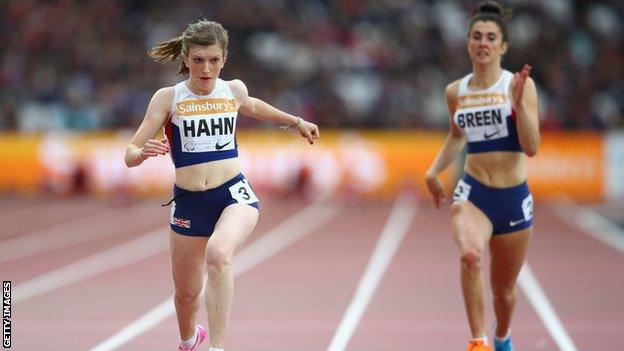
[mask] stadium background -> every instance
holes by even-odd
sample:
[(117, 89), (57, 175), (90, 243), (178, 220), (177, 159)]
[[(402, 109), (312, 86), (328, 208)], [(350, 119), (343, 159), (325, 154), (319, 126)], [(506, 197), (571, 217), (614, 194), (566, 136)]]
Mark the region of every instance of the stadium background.
[[(297, 140), (277, 135), (275, 126), (263, 125), (250, 118), (239, 118), (241, 153), (245, 167), (260, 188), (284, 190), (302, 174), (309, 174), (314, 187), (328, 187), (369, 195), (395, 193), (398, 187), (413, 186), (423, 195), (422, 178), (449, 125), (443, 97), (444, 85), (468, 72), (471, 67), (465, 51), (465, 27), (474, 1), (396, 1), (188, 1), (182, 6), (164, 1), (4, 1), (0, 6), (0, 131), (0, 162), (8, 166), (0, 178), (0, 190), (4, 193), (40, 192), (65, 193), (78, 186), (102, 193), (115, 191), (166, 192), (172, 178), (167, 159), (149, 160), (144, 168), (127, 171), (120, 159), (128, 139), (143, 117), (149, 99), (157, 88), (177, 82), (177, 65), (156, 65), (145, 52), (156, 43), (180, 34), (187, 23), (202, 17), (218, 20), (228, 29), (230, 37), (229, 57), (221, 78), (243, 78), (251, 94), (320, 125), (324, 138), (313, 153)], [(624, 125), (624, 53), (623, 4), (618, 1), (507, 1), (514, 11), (511, 19), (512, 45), (503, 65), (513, 71), (530, 62), (539, 91), (541, 127), (545, 138), (540, 155), (529, 162), (529, 179), (537, 196), (569, 195), (584, 201), (623, 197), (622, 129)], [(283, 147), (285, 143), (295, 144), (297, 149)]]
[[(36, 269), (22, 273), (14, 267), (61, 267), (61, 263), (47, 264), (47, 256), (33, 254), (48, 241), (13, 249), (20, 237), (36, 239), (46, 225), (81, 242), (87, 241), (77, 223), (97, 212), (148, 216), (154, 223), (166, 225), (166, 215), (152, 209), (169, 196), (174, 171), (168, 156), (151, 159), (138, 168), (127, 169), (122, 160), (126, 145), (143, 117), (149, 99), (158, 88), (178, 82), (177, 65), (155, 64), (145, 52), (157, 42), (179, 35), (188, 23), (203, 17), (221, 22), (229, 32), (229, 54), (221, 79), (242, 78), (252, 95), (320, 125), (322, 138), (313, 148), (296, 136), (277, 131), (277, 127), (242, 116), (238, 119), (238, 138), (242, 167), (267, 205), (264, 220), (278, 223), (278, 209), (286, 213), (307, 203), (325, 189), (333, 192), (335, 203), (353, 207), (353, 214), (373, 215), (377, 208), (386, 208), (400, 194), (411, 193), (424, 209), (432, 207), (422, 178), (446, 135), (448, 120), (443, 94), (445, 84), (470, 72), (465, 42), (467, 20), (477, 1), (444, 0), (438, 1), (273, 0), (251, 1), (71, 1), (0, 0), (0, 217), (5, 224), (0, 231), (0, 272), (18, 286), (39, 274)], [(539, 93), (542, 146), (537, 156), (528, 160), (528, 180), (537, 200), (544, 235), (535, 246), (535, 258), (548, 246), (548, 265), (564, 261), (572, 266), (583, 253), (587, 262), (611, 262), (599, 273), (613, 274), (609, 291), (620, 298), (592, 297), (581, 303), (571, 297), (558, 299), (560, 312), (572, 314), (588, 300), (588, 310), (615, 317), (616, 324), (595, 324), (598, 336), (622, 336), (622, 264), (620, 251), (592, 255), (591, 243), (582, 249), (560, 252), (559, 262), (553, 254), (562, 242), (540, 245), (573, 229), (565, 229), (549, 222), (556, 216), (547, 208), (574, 200), (619, 225), (615, 242), (621, 242), (624, 219), (624, 2), (617, 0), (591, 1), (557, 0), (510, 0), (501, 2), (512, 9), (510, 50), (502, 65), (513, 72), (529, 62)], [(33, 309), (31, 319), (21, 316), (22, 325), (38, 325), (41, 308), (54, 305), (43, 298), (22, 306), (24, 312)], [(427, 212), (423, 223), (447, 232), (448, 212)], [(604, 287), (594, 271), (583, 271), (573, 278), (586, 282), (584, 289)], [(460, 171), (457, 163), (443, 175), (449, 192)], [(72, 321), (53, 329), (60, 335), (75, 336)], [(120, 224), (142, 228), (134, 219), (117, 217)], [(528, 346), (548, 350), (553, 342), (543, 340)], [(554, 277), (566, 274), (551, 273), (544, 264), (538, 274)], [(573, 337), (581, 346), (592, 345), (582, 335)], [(335, 268), (351, 261), (347, 253), (343, 253)], [(24, 259), (16, 259), (26, 247), (33, 248)], [(442, 252), (454, 252), (448, 237)], [(136, 209), (146, 198), (151, 209)], [(464, 333), (463, 318), (453, 320)], [(55, 252), (67, 259), (81, 255)], [(607, 350), (608, 345), (580, 349)], [(84, 344), (93, 346), (104, 334)], [(340, 240), (350, 234), (346, 231), (335, 237)], [(431, 241), (431, 251), (441, 250)], [(79, 314), (67, 318), (80, 322)], [(341, 247), (354, 245), (345, 239)], [(421, 265), (418, 257), (409, 263)]]

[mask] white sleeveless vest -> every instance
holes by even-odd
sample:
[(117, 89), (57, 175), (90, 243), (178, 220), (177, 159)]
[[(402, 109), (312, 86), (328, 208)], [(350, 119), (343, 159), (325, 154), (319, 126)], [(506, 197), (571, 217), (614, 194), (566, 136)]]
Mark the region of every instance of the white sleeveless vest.
[(223, 159), (237, 157), (238, 153), (236, 137), (236, 124), (238, 112), (238, 107), (234, 95), (226, 82), (217, 78), (213, 92), (208, 95), (195, 95), (186, 85), (186, 80), (175, 85), (175, 91), (169, 118), (164, 127), (171, 149), (171, 157), (176, 168)]
[(467, 85), (474, 74), (469, 74), (462, 79), (459, 86), (457, 100), (457, 107), (452, 120), (463, 132), (467, 140), (467, 153), (477, 153), (495, 151), (522, 151), (517, 134), (515, 119), (515, 112), (512, 108), (509, 90), (513, 77), (511, 72), (503, 70), (497, 82), (485, 90), (470, 90)]

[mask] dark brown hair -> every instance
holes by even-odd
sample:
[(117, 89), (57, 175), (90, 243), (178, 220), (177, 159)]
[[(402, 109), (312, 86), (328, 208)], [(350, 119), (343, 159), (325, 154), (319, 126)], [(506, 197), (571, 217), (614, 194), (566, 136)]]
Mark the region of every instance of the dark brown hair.
[[(158, 62), (175, 62), (180, 55), (187, 56), (191, 45), (208, 46), (218, 44), (223, 52), (223, 58), (225, 59), (227, 55), (228, 37), (228, 33), (220, 23), (203, 19), (189, 25), (182, 35), (160, 43), (148, 51), (148, 55)], [(182, 61), (177, 74), (185, 74), (189, 72), (188, 68)]]
[(470, 32), (477, 21), (490, 21), (496, 23), (500, 30), (502, 35), (502, 42), (509, 42), (509, 30), (507, 20), (511, 16), (511, 11), (504, 9), (497, 1), (482, 1), (473, 12), (468, 28), (468, 34)]

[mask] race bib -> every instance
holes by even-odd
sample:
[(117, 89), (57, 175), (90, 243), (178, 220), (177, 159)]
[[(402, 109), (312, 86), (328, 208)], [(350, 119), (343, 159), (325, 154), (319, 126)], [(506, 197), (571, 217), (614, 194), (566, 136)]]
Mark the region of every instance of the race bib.
[(529, 194), (522, 202), (522, 209), (524, 216), (525, 220), (528, 221), (533, 218), (533, 199), (531, 194)]
[(231, 195), (238, 203), (243, 204), (251, 204), (259, 201), (248, 182), (246, 179), (240, 181), (229, 187), (229, 192), (230, 190)]
[(453, 200), (456, 201), (466, 201), (468, 198), (470, 193), (471, 187), (470, 185), (465, 182), (461, 179), (458, 182), (456, 187), (454, 191)]

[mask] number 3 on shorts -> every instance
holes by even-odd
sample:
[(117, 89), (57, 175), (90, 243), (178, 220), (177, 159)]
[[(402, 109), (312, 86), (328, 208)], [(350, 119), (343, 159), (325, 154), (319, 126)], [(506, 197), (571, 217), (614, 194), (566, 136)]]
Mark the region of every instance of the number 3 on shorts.
[(244, 179), (229, 187), (229, 190), (232, 196), (238, 203), (243, 204), (251, 204), (259, 201), (246, 179)]

